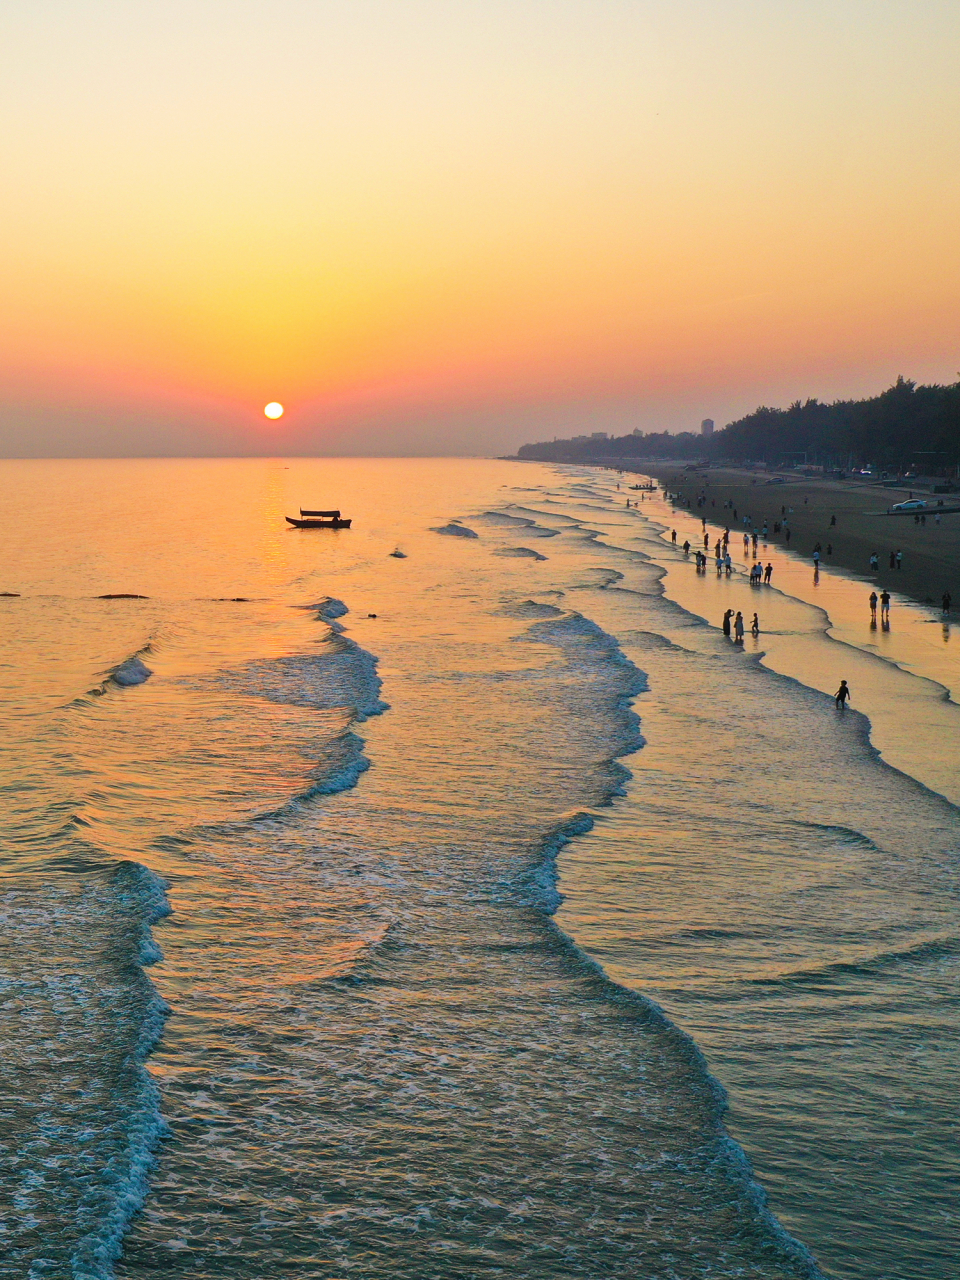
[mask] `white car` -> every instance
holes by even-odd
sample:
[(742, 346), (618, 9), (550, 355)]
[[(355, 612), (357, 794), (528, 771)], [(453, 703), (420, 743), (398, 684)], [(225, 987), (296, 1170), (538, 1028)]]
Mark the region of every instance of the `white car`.
[(895, 512), (918, 510), (926, 508), (927, 504), (925, 500), (916, 499), (912, 499), (894, 505), (891, 510)]

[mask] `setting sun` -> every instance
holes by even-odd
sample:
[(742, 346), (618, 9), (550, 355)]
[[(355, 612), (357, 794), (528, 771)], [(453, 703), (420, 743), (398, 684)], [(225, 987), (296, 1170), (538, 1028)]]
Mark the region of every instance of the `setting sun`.
[(267, 418), (272, 419), (277, 419), (281, 417), (284, 411), (283, 406), (277, 402), (269, 402), (264, 408), (264, 413)]

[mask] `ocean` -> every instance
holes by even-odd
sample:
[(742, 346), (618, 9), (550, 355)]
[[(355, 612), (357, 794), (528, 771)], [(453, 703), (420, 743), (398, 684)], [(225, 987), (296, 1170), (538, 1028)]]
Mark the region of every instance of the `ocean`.
[[(865, 583), (770, 547), (772, 586), (751, 587), (736, 529), (733, 575), (698, 574), (680, 544), (699, 538), (700, 519), (644, 492), (611, 471), (470, 459), (3, 461), (0, 597), (0, 853), (2, 857), (0, 1276), (92, 1280), (192, 1277), (438, 1280), (497, 1277), (719, 1277), (917, 1280), (959, 1273), (957, 1084), (960, 1036), (959, 640), (938, 613), (895, 599), (890, 631), (870, 631)], [(299, 508), (342, 508), (351, 530), (294, 530), (283, 520)], [(724, 608), (759, 614), (761, 635), (734, 646), (718, 629)], [(830, 695), (848, 678), (854, 705), (839, 713)]]

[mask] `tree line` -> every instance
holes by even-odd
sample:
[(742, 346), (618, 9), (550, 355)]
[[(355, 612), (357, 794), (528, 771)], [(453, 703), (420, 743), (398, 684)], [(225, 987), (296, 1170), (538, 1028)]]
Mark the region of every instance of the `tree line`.
[(960, 383), (921, 385), (900, 376), (892, 387), (871, 398), (823, 403), (815, 399), (795, 402), (785, 409), (762, 407), (707, 437), (693, 433), (638, 433), (605, 439), (584, 437), (521, 446), (518, 457), (547, 461), (584, 461), (653, 458), (765, 463), (774, 466), (807, 464), (843, 471), (871, 466), (893, 473), (957, 474), (960, 467)]

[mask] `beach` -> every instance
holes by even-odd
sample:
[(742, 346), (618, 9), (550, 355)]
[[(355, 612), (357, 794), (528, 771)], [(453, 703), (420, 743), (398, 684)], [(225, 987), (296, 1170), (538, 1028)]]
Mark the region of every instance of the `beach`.
[[(960, 506), (957, 495), (913, 491), (913, 496), (927, 500), (926, 525), (918, 525), (911, 514), (895, 516), (878, 515), (912, 495), (908, 485), (889, 489), (853, 480), (818, 479), (785, 472), (783, 483), (771, 484), (768, 473), (715, 467), (691, 471), (681, 466), (650, 463), (642, 471), (660, 481), (668, 491), (693, 502), (692, 513), (721, 528), (729, 526), (734, 539), (743, 534), (743, 516), (750, 516), (756, 529), (768, 523), (771, 543), (785, 545), (784, 534), (773, 535), (773, 522), (787, 518), (791, 529), (790, 550), (811, 559), (815, 544), (821, 543), (823, 566), (835, 565), (862, 576), (879, 590), (897, 591), (924, 603), (939, 605), (944, 592), (949, 592), (960, 609), (960, 512), (944, 515), (939, 527), (934, 520), (938, 500), (948, 507)], [(899, 549), (902, 553), (901, 569), (890, 568), (889, 557)], [(879, 571), (870, 572), (870, 555), (879, 554)], [(697, 509), (696, 498), (706, 492), (707, 504)]]

